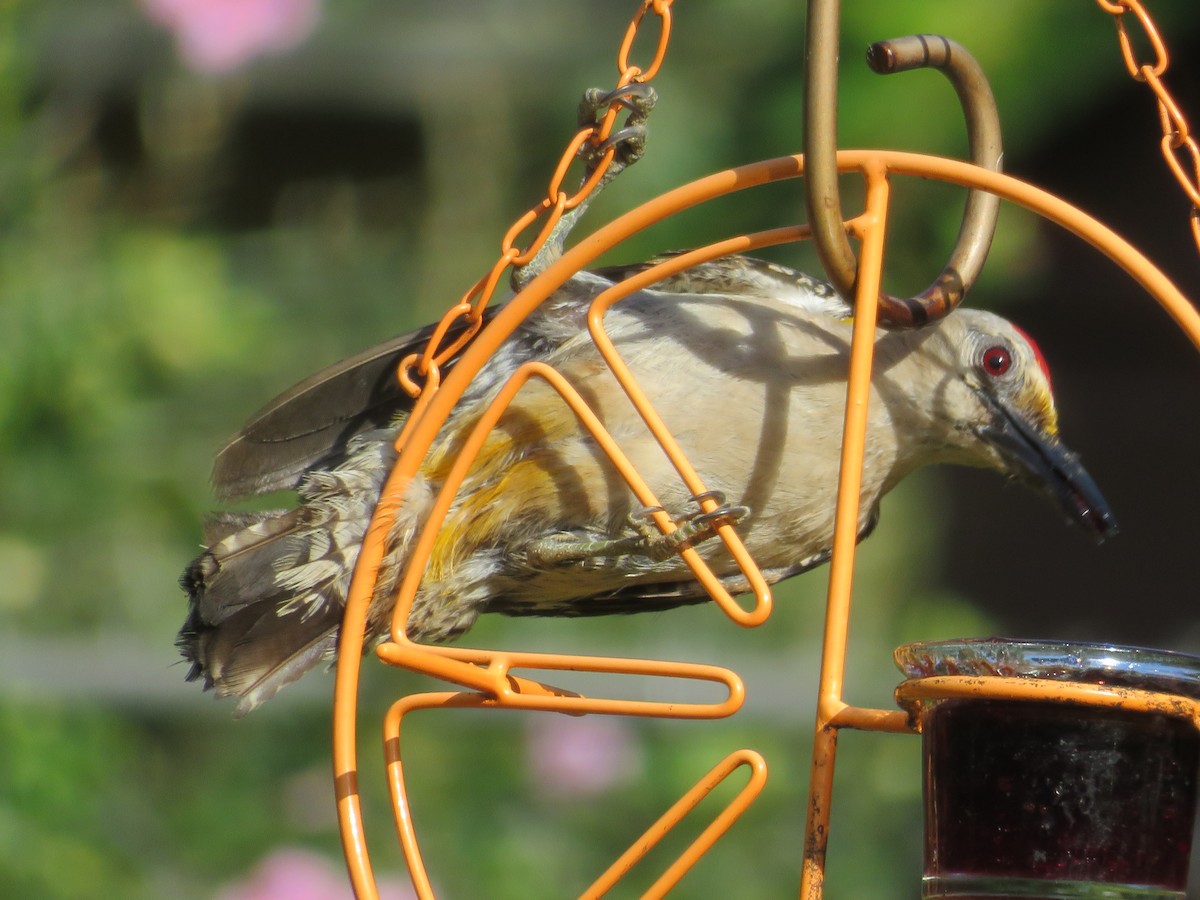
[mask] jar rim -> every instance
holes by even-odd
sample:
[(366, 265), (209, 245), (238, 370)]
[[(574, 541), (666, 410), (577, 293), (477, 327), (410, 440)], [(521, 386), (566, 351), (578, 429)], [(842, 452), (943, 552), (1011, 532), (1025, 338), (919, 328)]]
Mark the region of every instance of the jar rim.
[(994, 637), (917, 642), (904, 645), (894, 651), (895, 663), (908, 679), (947, 675), (964, 675), (980, 677), (1022, 677), (1119, 686), (1181, 695), (1200, 700), (1200, 657), (1171, 651), (1106, 643), (1016, 639)]

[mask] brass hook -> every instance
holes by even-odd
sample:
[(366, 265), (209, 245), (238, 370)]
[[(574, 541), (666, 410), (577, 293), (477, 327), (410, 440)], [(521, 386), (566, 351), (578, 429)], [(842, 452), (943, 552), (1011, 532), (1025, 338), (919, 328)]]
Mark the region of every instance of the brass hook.
[[(915, 35), (872, 44), (868, 51), (868, 64), (878, 74), (888, 74), (924, 67), (935, 67), (947, 75), (959, 97), (967, 127), (970, 159), (977, 167), (1000, 172), (1003, 156), (999, 115), (991, 89), (979, 63), (960, 44), (939, 35)], [(917, 325), (942, 317), (960, 303), (981, 272), (991, 245), (998, 218), (1000, 201), (998, 196), (981, 190), (971, 190), (968, 194), (956, 243), (946, 267), (929, 288), (917, 297), (900, 299), (881, 294), (880, 316), (884, 322), (897, 325)]]
[[(808, 212), (818, 256), (834, 286), (844, 296), (852, 296), (858, 265), (843, 226), (836, 162), (836, 115), (838, 0), (812, 0), (809, 5), (805, 97), (805, 165), (808, 182)], [(971, 161), (979, 167), (999, 172), (1002, 158), (1000, 123), (994, 98), (980, 66), (962, 46), (942, 36), (920, 35), (879, 42), (869, 48), (867, 58), (874, 72), (885, 74), (932, 66), (945, 73), (955, 88), (966, 118)], [(879, 314), (881, 326), (918, 326), (941, 317), (958, 305), (978, 277), (988, 253), (998, 217), (999, 198), (974, 189), (969, 193), (956, 244), (947, 265), (926, 291), (912, 298), (897, 298), (881, 292)]]

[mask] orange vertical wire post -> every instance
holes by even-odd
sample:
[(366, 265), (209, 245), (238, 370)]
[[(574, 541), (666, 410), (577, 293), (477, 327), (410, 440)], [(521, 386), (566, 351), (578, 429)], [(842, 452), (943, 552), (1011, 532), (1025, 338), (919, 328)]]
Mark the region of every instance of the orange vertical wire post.
[(848, 385), (828, 594), (803, 863), (801, 896), (814, 900), (822, 895), (838, 730), (829, 723), (844, 706), (842, 695), (855, 548), (857, 540), (863, 463), (879, 290), (880, 286), (889, 189), (886, 170), (880, 163), (863, 168), (867, 181), (866, 211), (855, 223), (862, 242), (856, 284), (855, 313), (850, 356)]

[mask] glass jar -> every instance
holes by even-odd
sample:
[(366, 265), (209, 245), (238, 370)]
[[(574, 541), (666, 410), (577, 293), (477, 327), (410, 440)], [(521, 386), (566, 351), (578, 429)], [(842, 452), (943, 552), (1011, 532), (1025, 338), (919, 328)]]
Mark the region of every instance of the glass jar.
[(923, 892), (925, 898), (1178, 898), (1185, 897), (1200, 765), (1200, 732), (1187, 713), (1192, 707), (1173, 698), (1200, 699), (1200, 658), (1159, 651), (1106, 645), (990, 639), (911, 644), (896, 650), (896, 662), (910, 680), (951, 674), (979, 679), (1040, 679), (1164, 694), (1154, 711), (1137, 711), (1078, 699), (1006, 699), (1003, 682), (978, 682), (979, 695), (937, 697), (937, 687), (919, 703), (923, 740), (926, 841)]

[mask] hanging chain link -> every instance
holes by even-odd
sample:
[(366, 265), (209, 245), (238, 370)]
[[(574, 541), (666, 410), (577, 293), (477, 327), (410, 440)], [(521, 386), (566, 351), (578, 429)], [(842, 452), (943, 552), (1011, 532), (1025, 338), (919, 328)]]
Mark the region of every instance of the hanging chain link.
[[(545, 197), (515, 221), (502, 239), (500, 256), (488, 273), (471, 287), (459, 302), (452, 307), (438, 324), (423, 352), (406, 357), (400, 365), (398, 376), (402, 387), (414, 398), (436, 377), (439, 367), (461, 350), (481, 328), (484, 311), (505, 271), (529, 262), (543, 246), (563, 214), (579, 205), (595, 188), (609, 169), (617, 151), (618, 141), (609, 140), (623, 105), (619, 89), (631, 84), (648, 82), (658, 73), (665, 56), (670, 37), (672, 0), (644, 0), (628, 27), (617, 56), (618, 81), (607, 108), (597, 113), (594, 121), (583, 125), (568, 144), (551, 177)], [(655, 15), (659, 30), (653, 58), (644, 68), (629, 61), (632, 48), (644, 19), (650, 11)], [(562, 187), (569, 170), (586, 143), (599, 152), (588, 177), (575, 193), (569, 195)], [(530, 244), (523, 250), (516, 244), (522, 233), (544, 216), (544, 221)], [(448, 334), (458, 330), (449, 344), (442, 345)]]
[[(1148, 85), (1157, 99), (1162, 135), (1160, 146), (1165, 160), (1180, 186), (1191, 202), (1190, 223), (1194, 240), (1200, 252), (1200, 149), (1178, 104), (1164, 83), (1163, 78), (1169, 66), (1169, 55), (1153, 19), (1139, 0), (1096, 0), (1100, 8), (1114, 17), (1120, 49), (1127, 69), (1131, 77)], [(1141, 60), (1134, 48), (1127, 21), (1131, 13), (1154, 59)]]

